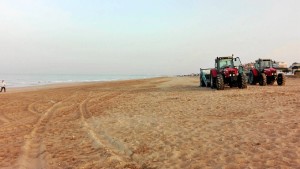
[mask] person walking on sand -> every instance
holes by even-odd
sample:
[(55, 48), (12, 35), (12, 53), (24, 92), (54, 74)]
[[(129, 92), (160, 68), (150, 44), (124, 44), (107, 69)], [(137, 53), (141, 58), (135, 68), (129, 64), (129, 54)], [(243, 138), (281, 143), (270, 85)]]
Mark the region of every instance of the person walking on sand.
[(2, 93), (3, 88), (5, 93), (6, 91), (6, 82), (5, 84), (4, 80), (2, 80), (1, 87), (0, 93), (1, 91)]

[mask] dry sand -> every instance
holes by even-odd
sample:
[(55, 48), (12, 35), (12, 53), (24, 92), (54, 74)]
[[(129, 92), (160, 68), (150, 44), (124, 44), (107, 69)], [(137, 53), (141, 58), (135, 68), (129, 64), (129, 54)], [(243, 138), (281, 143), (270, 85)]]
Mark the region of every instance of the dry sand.
[(208, 88), (198, 88), (198, 78), (184, 77), (175, 78), (161, 78), (92, 84), (83, 84), (72, 86), (47, 87), (36, 90), (30, 89), (4, 93), (0, 93), (0, 168), (30, 168), (34, 169), (47, 168), (53, 169), (66, 168), (166, 168), (300, 168), (300, 78), (288, 78), (286, 86), (250, 86), (246, 89), (227, 88), (223, 91), (212, 90)]

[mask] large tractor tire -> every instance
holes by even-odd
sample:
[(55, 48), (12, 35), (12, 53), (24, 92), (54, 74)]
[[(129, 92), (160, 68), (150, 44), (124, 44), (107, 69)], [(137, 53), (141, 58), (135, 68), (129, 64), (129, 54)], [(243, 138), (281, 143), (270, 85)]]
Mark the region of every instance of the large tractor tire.
[(266, 86), (267, 84), (267, 79), (265, 74), (263, 73), (261, 73), (259, 80), (259, 85), (262, 86)]
[(280, 73), (280, 75), (279, 73), (277, 79), (277, 83), (280, 87), (281, 86), (285, 85), (286, 80), (286, 76), (284, 74)]
[(240, 89), (244, 89), (247, 88), (247, 82), (246, 75), (243, 73), (239, 75), (238, 80), (238, 86)]
[(248, 79), (250, 84), (252, 85), (256, 85), (257, 81), (256, 83), (256, 79), (252, 71), (252, 69), (249, 74), (249, 75)]
[(220, 74), (218, 74), (217, 77), (216, 82), (216, 86), (217, 90), (224, 90), (224, 80), (222, 75)]

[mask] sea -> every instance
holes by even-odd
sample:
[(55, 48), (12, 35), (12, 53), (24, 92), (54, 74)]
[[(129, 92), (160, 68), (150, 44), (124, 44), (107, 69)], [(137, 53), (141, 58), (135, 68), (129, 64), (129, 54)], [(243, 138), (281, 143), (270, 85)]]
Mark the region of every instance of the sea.
[(114, 81), (121, 80), (142, 79), (158, 77), (161, 77), (161, 75), (101, 75), (75, 74), (0, 74), (0, 80), (4, 80), (6, 83), (6, 87), (9, 88), (27, 87), (44, 85), (55, 84), (71, 83), (84, 82), (101, 82)]

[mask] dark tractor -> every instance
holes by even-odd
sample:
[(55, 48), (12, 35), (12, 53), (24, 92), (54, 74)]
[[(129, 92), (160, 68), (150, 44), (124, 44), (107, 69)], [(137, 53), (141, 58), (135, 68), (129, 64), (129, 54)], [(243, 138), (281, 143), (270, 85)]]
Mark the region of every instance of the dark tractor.
[(255, 67), (250, 70), (248, 80), (251, 85), (255, 85), (258, 83), (262, 86), (269, 85), (273, 85), (276, 80), (277, 82), (277, 84), (281, 86), (281, 85), (285, 85), (286, 78), (284, 74), (282, 73), (278, 73), (277, 75), (277, 71), (276, 68), (273, 67), (274, 61), (270, 59), (259, 59), (255, 61)]
[(244, 69), (239, 58), (239, 57), (234, 58), (233, 55), (232, 56), (224, 57), (217, 57), (215, 60), (215, 68), (210, 71), (211, 76), (210, 78), (211, 84), (211, 88), (215, 88), (218, 90), (224, 90), (225, 85), (227, 85), (231, 87), (237, 87), (241, 89), (243, 89), (247, 88), (247, 78), (244, 72)]
[(200, 87), (210, 87), (210, 69), (201, 69), (200, 67)]

